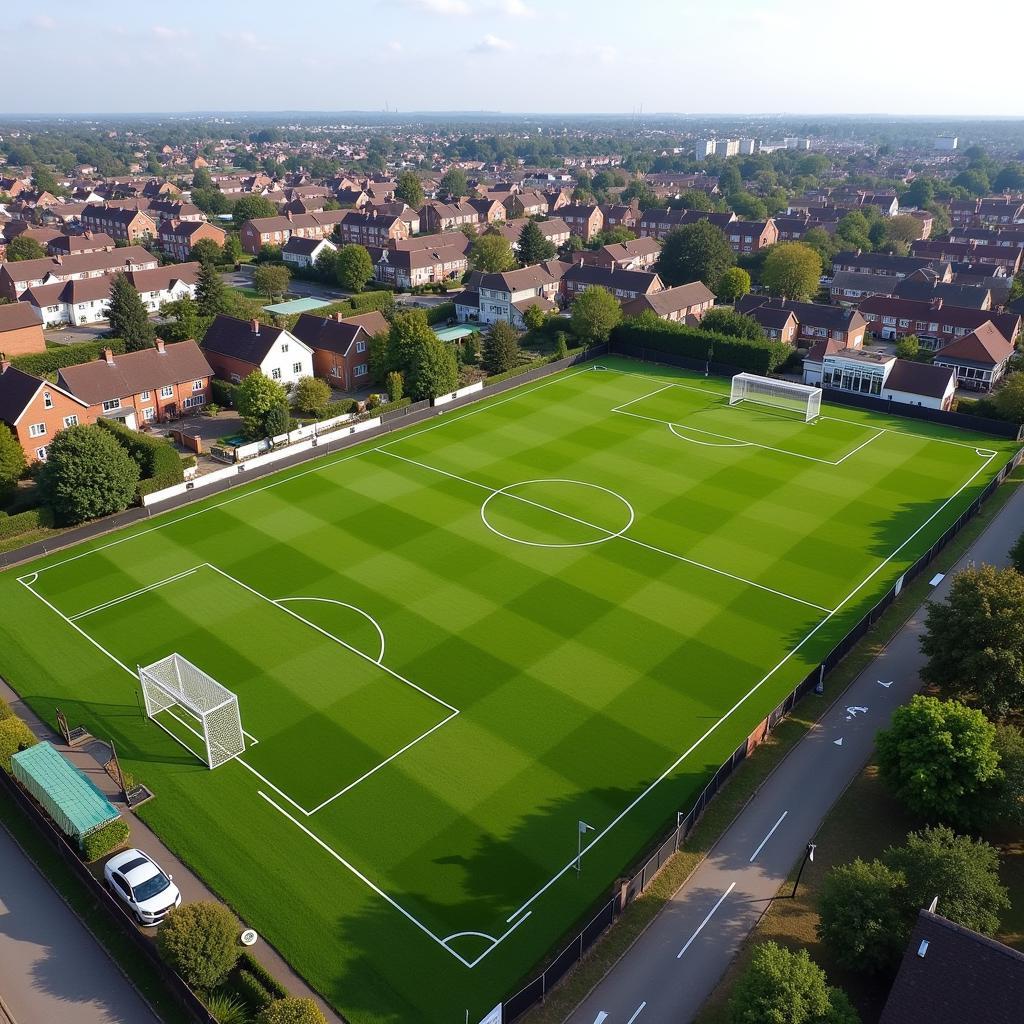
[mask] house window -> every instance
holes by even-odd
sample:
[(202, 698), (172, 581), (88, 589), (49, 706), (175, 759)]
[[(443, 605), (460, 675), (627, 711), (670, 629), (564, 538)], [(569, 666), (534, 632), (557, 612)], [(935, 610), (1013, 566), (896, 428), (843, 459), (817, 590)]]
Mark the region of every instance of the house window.
[(285, 342), (281, 344), (281, 351), (286, 353), (289, 349), (289, 343)]
[(155, 409), (152, 407), (146, 407), (143, 411), (143, 416), (144, 420), (148, 422), (153, 420), (155, 417)]
[(199, 391), (203, 390), (203, 380), (195, 380), (192, 384), (192, 388), (193, 392)]
[(29, 426), (29, 436), (33, 438), (44, 436), (46, 433), (46, 427), (45, 423), (36, 423)]
[(185, 408), (189, 408), (201, 406), (205, 403), (205, 396), (200, 394), (201, 395), (195, 395), (185, 398), (183, 405)]
[(77, 415), (74, 414), (64, 417), (63, 424), (65, 428), (74, 426), (79, 424), (79, 419)]
[(241, 382), (241, 376), (235, 373), (231, 373), (230, 378), (231, 382), (237, 384)]
[(173, 397), (174, 391), (173, 386), (165, 386), (161, 388), (159, 393), (161, 398), (168, 398)]
[(362, 353), (366, 351), (366, 343), (362, 341), (357, 341), (356, 346), (356, 353)]
[(45, 446), (36, 449), (35, 452), (37, 458), (41, 461), (45, 461), (47, 457), (47, 449)]
[(354, 372), (355, 377), (366, 375), (368, 371), (367, 364), (360, 364), (355, 367)]
[(273, 368), (271, 374), (271, 378), (274, 380), (280, 380), (282, 377), (282, 372), (280, 368)]
[(150, 398), (150, 393), (148, 390), (140, 393), (139, 398), (142, 401), (148, 401)]
[(292, 367), (293, 373), (298, 374), (302, 372), (302, 362), (295, 362)]
[(48, 391), (44, 391), (43, 395), (44, 403), (44, 408), (49, 409), (53, 409), (53, 402), (51, 393)]
[(112, 400), (105, 400), (102, 404), (103, 411), (111, 411), (120, 407), (120, 399), (114, 399)]

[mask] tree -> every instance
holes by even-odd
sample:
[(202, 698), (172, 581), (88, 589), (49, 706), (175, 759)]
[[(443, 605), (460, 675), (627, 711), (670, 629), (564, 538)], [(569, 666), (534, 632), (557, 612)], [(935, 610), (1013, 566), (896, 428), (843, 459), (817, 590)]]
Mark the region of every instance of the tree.
[(409, 207), (416, 210), (423, 206), (424, 200), (424, 193), (420, 181), (414, 172), (406, 171), (399, 175), (395, 191), (395, 197)]
[(431, 331), (429, 340), (425, 340), (416, 352), (409, 380), (410, 397), (416, 400), (432, 399), (440, 395), (454, 391), (458, 385), (458, 368), (454, 353), (448, 345), (441, 341)]
[(222, 247), (212, 239), (208, 238), (204, 238), (199, 241), (191, 248), (189, 256), (192, 261), (199, 262), (206, 260), (212, 263), (217, 263), (221, 261), (224, 251)]
[(801, 240), (806, 245), (816, 251), (821, 259), (823, 268), (831, 267), (833, 259), (838, 249), (833, 238), (824, 228), (816, 227), (807, 231)]
[(556, 254), (556, 246), (544, 236), (538, 224), (532, 220), (528, 220), (521, 230), (518, 240), (518, 258), (523, 266), (529, 266), (554, 258)]
[(257, 292), (271, 299), (278, 296), (283, 296), (287, 291), (291, 275), (288, 267), (267, 264), (258, 266), (253, 273), (253, 284)]
[(152, 346), (155, 336), (155, 331), (138, 291), (122, 271), (113, 275), (110, 292), (110, 298), (107, 314), (111, 336), (122, 338), (128, 352), (138, 351)]
[(714, 307), (704, 314), (698, 325), (701, 330), (723, 334), (728, 336), (753, 340), (764, 340), (766, 336), (762, 327), (753, 317), (738, 312), (733, 309), (725, 307)]
[(731, 1024), (856, 1024), (858, 1018), (844, 993), (828, 985), (824, 971), (811, 960), (806, 950), (791, 951), (773, 942), (765, 942), (755, 947), (750, 962), (735, 984), (728, 1003), (728, 1019)]
[(983, 169), (976, 167), (969, 167), (952, 179), (951, 185), (964, 189), (973, 196), (983, 196), (991, 193), (991, 185), (988, 177)]
[(415, 309), (394, 315), (388, 335), (386, 358), (383, 368), (384, 373), (394, 370), (402, 373), (411, 395), (412, 389), (413, 368), (419, 351), (433, 340), (438, 340), (430, 327), (423, 310)]
[(935, 197), (934, 185), (931, 179), (924, 177), (916, 177), (900, 200), (901, 205), (923, 209), (932, 203)]
[(226, 312), (228, 305), (227, 289), (215, 265), (209, 261), (205, 261), (200, 264), (197, 274), (196, 299), (199, 315), (203, 317), (212, 318), (221, 313)]
[(336, 278), (339, 285), (344, 289), (355, 292), (360, 292), (368, 282), (373, 278), (374, 270), (372, 259), (368, 251), (364, 246), (357, 244), (350, 244), (342, 247), (337, 253), (334, 260)]
[(922, 228), (921, 221), (909, 214), (901, 214), (884, 220), (884, 225), (886, 238), (893, 241), (900, 241), (908, 244), (920, 239)]
[(307, 997), (286, 997), (272, 1002), (261, 1010), (256, 1018), (256, 1024), (326, 1024), (326, 1020), (314, 1001)]
[(269, 438), (277, 437), (288, 432), (290, 424), (289, 408), (285, 405), (278, 405), (269, 409), (264, 419), (262, 431), (264, 435)]
[(1019, 191), (1024, 189), (1024, 165), (1018, 162), (1010, 162), (1005, 165), (992, 181), (992, 187), (995, 192), (1012, 191)]
[(232, 231), (226, 235), (223, 247), (223, 255), (226, 262), (233, 264), (237, 264), (241, 259), (243, 255), (243, 250), (240, 238), (237, 232)]
[(730, 196), (735, 193), (739, 192), (742, 188), (742, 177), (737, 162), (726, 162), (719, 174), (718, 186), (721, 193), (726, 196)]
[(585, 244), (583, 240), (580, 236), (570, 235), (570, 237), (558, 247), (557, 254), (559, 259), (566, 260), (571, 260), (574, 254), (580, 251), (584, 248)]
[(636, 178), (623, 190), (620, 197), (622, 203), (627, 204), (635, 201), (642, 211), (646, 211), (659, 205), (660, 201), (653, 189), (641, 178)]
[(461, 358), (462, 363), (466, 365), (476, 365), (480, 357), (480, 347), (477, 333), (466, 336), (463, 344)]
[(205, 332), (205, 325), (199, 314), (198, 304), (190, 295), (186, 294), (181, 298), (161, 305), (159, 314), (165, 319), (160, 329), (165, 339), (173, 341), (193, 340), (201, 341)]
[(928, 660), (921, 672), (922, 679), (958, 696), (971, 699), (991, 718), (1000, 718), (1012, 711), (1024, 710), (1024, 577), (1014, 569), (983, 565), (964, 569), (955, 576), (946, 602), (929, 602), (921, 648)]
[(815, 250), (799, 242), (783, 242), (772, 247), (766, 256), (762, 276), (763, 283), (771, 292), (792, 300), (808, 301), (819, 289), (822, 270), (821, 258)]
[(264, 196), (254, 195), (244, 195), (234, 203), (232, 214), (235, 226), (239, 228), (249, 220), (276, 216), (278, 212), (276, 206)]
[(516, 265), (515, 256), (508, 240), (499, 234), (482, 234), (471, 245), (469, 255), (470, 266), (475, 270), (491, 273), (499, 273), (514, 269)]
[(71, 525), (124, 510), (134, 499), (139, 477), (139, 467), (110, 432), (96, 425), (79, 425), (67, 428), (57, 433), (48, 447), (47, 459), (40, 476), (39, 483), (43, 503), (51, 509), (57, 522), (62, 525)]
[(45, 258), (46, 254), (45, 250), (39, 242), (23, 234), (15, 237), (8, 243), (4, 259), (8, 262), (13, 262)]
[(839, 220), (835, 234), (836, 239), (844, 248), (871, 252), (873, 247), (869, 234), (870, 225), (864, 214), (857, 209), (846, 214)]
[(905, 944), (906, 928), (900, 901), (905, 882), (904, 875), (878, 860), (866, 862), (858, 858), (851, 863), (834, 867), (825, 876), (818, 904), (819, 916), (818, 935), (829, 947), (839, 964), (846, 968), (870, 973), (886, 971), (897, 962)]
[(12, 431), (4, 424), (0, 424), (0, 501), (4, 501), (8, 498), (22, 476), (26, 468), (26, 461), (23, 449)]
[(1024, 423), (1024, 372), (1019, 371), (1008, 374), (997, 388), (992, 398), (992, 402), (1001, 417), (1015, 423)]
[(1014, 544), (1009, 553), (1011, 565), (1020, 573), (1024, 574), (1024, 533), (1022, 533)]
[(157, 931), (156, 944), (161, 956), (191, 987), (208, 990), (215, 988), (226, 978), (238, 960), (237, 923), (230, 911), (222, 904), (208, 901), (199, 901), (182, 905), (170, 911)]
[(542, 328), (547, 318), (543, 309), (537, 303), (533, 303), (527, 306), (523, 314), (523, 320), (528, 330), (535, 331)]
[(1003, 822), (1018, 827), (1024, 823), (1024, 734), (1014, 726), (1001, 724), (996, 726), (994, 747), (998, 756), (1002, 779), (992, 794), (988, 820)]
[(253, 440), (268, 436), (268, 417), (272, 409), (284, 407), (287, 411), (287, 392), (280, 383), (267, 377), (256, 369), (243, 379), (237, 390), (235, 400), (235, 406), (245, 423), (246, 435)]
[(948, 826), (937, 826), (910, 833), (904, 846), (891, 848), (882, 856), (886, 864), (903, 875), (906, 881), (902, 896), (907, 933), (921, 908), (928, 906), (933, 898), (938, 897), (938, 909), (947, 919), (988, 936), (998, 932), (1001, 913), (1010, 907), (1007, 891), (999, 882), (999, 855), (997, 850), (986, 842), (957, 834)]
[(514, 368), (519, 362), (519, 345), (517, 331), (506, 321), (497, 321), (491, 327), (484, 341), (483, 350), (483, 366), (491, 374), (503, 373)]
[(402, 400), (404, 393), (404, 380), (401, 373), (396, 371), (392, 371), (387, 374), (385, 382), (386, 390), (390, 402), (396, 402)]
[(944, 701), (916, 694), (909, 704), (895, 710), (890, 728), (879, 732), (877, 739), (877, 758), (882, 779), (908, 809), (928, 821), (948, 822), (964, 827), (982, 824), (987, 811), (982, 799), (1002, 777), (994, 744), (996, 730), (983, 713), (956, 701)]
[(727, 303), (735, 302), (750, 292), (751, 286), (750, 274), (745, 270), (739, 267), (730, 267), (720, 277), (717, 288), (717, 298)]
[(307, 413), (312, 416), (321, 416), (331, 399), (331, 389), (325, 381), (315, 377), (302, 377), (296, 382), (291, 395), (293, 405), (298, 411)]
[(735, 256), (723, 231), (709, 221), (704, 220), (675, 228), (666, 236), (657, 266), (658, 272), (666, 286), (675, 286), (700, 280), (713, 291), (717, 290), (719, 281), (726, 270), (735, 264)]
[(585, 288), (576, 298), (572, 305), (572, 332), (586, 345), (592, 345), (607, 340), (613, 329), (622, 319), (622, 309), (618, 300), (609, 291), (596, 287)]
[(451, 167), (441, 178), (439, 184), (439, 193), (446, 198), (456, 198), (466, 195), (468, 191), (468, 182), (464, 171), (456, 167)]
[(898, 340), (895, 347), (895, 353), (898, 358), (908, 360), (916, 360), (920, 354), (921, 349), (918, 337), (914, 333), (903, 337)]
[(765, 221), (768, 216), (768, 209), (765, 201), (749, 192), (742, 191), (728, 195), (728, 202), (733, 211), (741, 218), (756, 221)]

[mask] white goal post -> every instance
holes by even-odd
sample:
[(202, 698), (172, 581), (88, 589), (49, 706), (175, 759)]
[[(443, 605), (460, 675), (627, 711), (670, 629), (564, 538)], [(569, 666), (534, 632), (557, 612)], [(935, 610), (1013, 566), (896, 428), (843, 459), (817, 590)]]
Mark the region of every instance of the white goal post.
[(735, 405), (742, 401), (749, 401), (799, 413), (807, 423), (819, 416), (821, 403), (822, 392), (821, 388), (757, 375), (744, 372), (732, 377), (729, 405)]
[(161, 712), (181, 708), (199, 722), (200, 731), (177, 719), (204, 741), (206, 764), (212, 769), (244, 752), (245, 745), (236, 695), (179, 654), (175, 653), (138, 670), (147, 716), (160, 724), (156, 717)]

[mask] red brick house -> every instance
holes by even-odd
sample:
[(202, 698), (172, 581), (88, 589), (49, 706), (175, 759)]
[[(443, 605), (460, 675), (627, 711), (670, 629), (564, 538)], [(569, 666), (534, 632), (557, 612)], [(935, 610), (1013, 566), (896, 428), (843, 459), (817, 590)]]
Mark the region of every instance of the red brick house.
[(5, 360), (0, 360), (0, 423), (6, 424), (21, 444), (28, 462), (46, 461), (48, 445), (59, 431), (73, 425), (93, 423), (96, 416), (87, 403), (58, 386), (14, 368)]
[(132, 243), (154, 238), (157, 233), (156, 221), (149, 214), (136, 209), (113, 209), (105, 206), (87, 205), (82, 213), (81, 222), (84, 229), (99, 233), (105, 233), (116, 240)]
[(780, 325), (789, 325), (784, 313), (789, 312), (795, 317), (797, 326), (796, 337), (791, 339), (780, 336), (780, 340), (790, 340), (800, 347), (810, 347), (824, 340), (834, 341), (846, 348), (856, 349), (862, 347), (867, 325), (865, 317), (857, 310), (815, 303), (795, 302), (784, 299), (751, 294), (743, 297), (735, 305), (736, 310), (757, 320), (766, 329), (779, 329)]
[(480, 212), (466, 202), (460, 201), (448, 204), (434, 200), (425, 202), (420, 212), (422, 231), (435, 233), (456, 230), (464, 226), (477, 227), (481, 221)]
[(675, 228), (705, 220), (715, 225), (728, 234), (732, 224), (737, 219), (734, 213), (711, 213), (694, 210), (678, 210), (667, 209), (645, 211), (638, 222), (637, 231), (641, 237), (651, 237), (662, 240)]
[(170, 220), (164, 222), (159, 229), (158, 239), (161, 249), (173, 259), (183, 262), (189, 259), (193, 247), (200, 241), (206, 239), (213, 241), (217, 246), (223, 246), (227, 235), (223, 229), (207, 222)]
[(559, 217), (566, 223), (570, 230), (571, 235), (581, 238), (584, 242), (588, 242), (604, 229), (604, 215), (600, 206), (596, 205), (586, 205), (573, 203), (560, 208), (558, 212)]
[(755, 252), (774, 244), (778, 241), (778, 230), (773, 219), (769, 218), (765, 221), (756, 221), (736, 220), (729, 223), (724, 229), (731, 248), (738, 254), (746, 254)]
[(948, 305), (939, 297), (928, 301), (873, 295), (862, 301), (858, 307), (873, 332), (886, 339), (897, 339), (914, 333), (927, 348), (938, 349), (952, 341), (966, 336), (990, 320), (1012, 346), (1015, 342), (1021, 327), (1021, 315), (1013, 313), (994, 313), (989, 310)]
[(87, 363), (60, 369), (57, 382), (65, 391), (88, 404), (92, 415), (120, 419), (133, 428), (143, 424), (171, 419), (196, 411), (209, 402), (212, 370), (199, 346), (191, 340), (169, 345), (158, 339), (154, 348), (114, 356), (110, 349), (105, 350), (103, 358)]
[(362, 211), (350, 211), (348, 215), (340, 224), (339, 232), (342, 244), (357, 244), (365, 246), (385, 246), (392, 242), (408, 238), (410, 234), (409, 225), (399, 215), (380, 214), (375, 207)]
[(955, 371), (957, 387), (980, 391), (990, 391), (1004, 375), (1015, 350), (992, 321), (987, 321), (972, 332), (942, 347), (935, 353), (933, 365), (947, 367)]
[(244, 251), (252, 255), (257, 255), (263, 246), (283, 246), (294, 236), (320, 239), (330, 236), (337, 226), (345, 221), (352, 211), (339, 210), (307, 214), (296, 214), (255, 219), (245, 222), (240, 229), (240, 237)]
[(687, 322), (692, 324), (698, 322), (714, 304), (715, 295), (700, 281), (665, 289), (646, 294), (623, 305), (623, 315), (634, 316), (649, 312), (661, 319), (673, 322)]
[(375, 335), (388, 332), (390, 326), (379, 310), (344, 319), (338, 314), (333, 318), (320, 317), (310, 314), (301, 314), (291, 333), (312, 350), (314, 373), (336, 388), (348, 391), (358, 389), (369, 382), (369, 353), (370, 341)]
[(609, 267), (588, 265), (580, 261), (566, 271), (562, 279), (562, 290), (567, 302), (571, 303), (577, 295), (591, 287), (600, 287), (607, 291), (621, 302), (627, 302), (662, 291), (664, 286), (658, 274), (640, 270), (626, 270), (615, 266)]
[(44, 352), (46, 347), (41, 320), (31, 303), (19, 301), (0, 305), (0, 355), (7, 358), (34, 353)]
[(581, 261), (588, 265), (610, 268), (616, 266), (622, 269), (633, 270), (649, 270), (658, 260), (661, 250), (660, 242), (652, 238), (640, 238), (624, 242), (607, 244), (595, 250), (585, 250), (575, 253), (573, 258), (577, 262)]

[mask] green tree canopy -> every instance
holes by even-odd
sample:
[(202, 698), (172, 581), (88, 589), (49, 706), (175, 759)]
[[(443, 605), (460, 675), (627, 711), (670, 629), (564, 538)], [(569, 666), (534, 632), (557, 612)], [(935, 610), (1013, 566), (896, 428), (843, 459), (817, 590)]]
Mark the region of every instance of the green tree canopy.
[(425, 339), (423, 344), (417, 349), (408, 381), (410, 396), (415, 400), (432, 399), (440, 395), (454, 391), (458, 386), (458, 368), (456, 358), (450, 346), (438, 339), (431, 330), (429, 340)]
[(700, 329), (733, 337), (755, 340), (764, 340), (766, 336), (762, 327), (753, 317), (738, 312), (733, 309), (725, 307), (714, 307), (704, 314), (698, 325)]
[(485, 338), (483, 348), (483, 365), (490, 374), (504, 373), (516, 366), (519, 360), (519, 345), (517, 331), (506, 321), (497, 321), (491, 327)]
[(419, 179), (413, 171), (404, 171), (397, 179), (395, 194), (396, 198), (405, 203), (408, 207), (417, 210), (424, 205), (424, 193)]
[(13, 433), (6, 424), (0, 423), (0, 501), (6, 500), (14, 489), (26, 469), (26, 459), (21, 445)]
[(1001, 718), (1011, 712), (1024, 709), (1024, 577), (1014, 569), (983, 565), (964, 569), (955, 576), (947, 600), (943, 602), (929, 602), (921, 648), (928, 660), (921, 672), (922, 679), (940, 687), (950, 694), (972, 700), (990, 717)]
[(704, 220), (675, 228), (666, 236), (657, 266), (658, 272), (667, 287), (700, 281), (713, 291), (717, 290), (719, 282), (724, 272), (735, 264), (735, 256), (723, 231), (709, 221)]
[(997, 411), (1001, 417), (1015, 423), (1024, 423), (1024, 372), (1018, 371), (1006, 375), (995, 391), (992, 401)]
[(516, 268), (516, 259), (510, 244), (502, 235), (486, 233), (477, 238), (471, 245), (469, 255), (470, 266), (475, 270), (492, 273), (504, 272)]
[(199, 315), (211, 319), (221, 313), (228, 312), (228, 298), (227, 289), (218, 270), (212, 261), (203, 261), (200, 265), (197, 275), (196, 299)]
[(717, 298), (726, 303), (731, 303), (735, 302), (750, 292), (751, 286), (751, 276), (745, 269), (738, 267), (730, 267), (720, 277), (717, 288)]
[(404, 380), (401, 373), (395, 371), (391, 371), (387, 373), (385, 381), (386, 391), (390, 402), (396, 402), (402, 399), (404, 395)]
[(232, 213), (235, 226), (239, 228), (249, 220), (276, 216), (278, 212), (277, 208), (267, 197), (256, 195), (244, 195), (234, 202)]
[(243, 255), (243, 250), (240, 238), (236, 231), (231, 231), (226, 235), (224, 244), (222, 248), (225, 260), (230, 263), (238, 263), (241, 259)]
[(898, 358), (908, 360), (916, 360), (920, 354), (921, 350), (920, 342), (918, 338), (914, 333), (901, 338), (896, 342), (895, 353)]
[(364, 246), (357, 244), (348, 244), (339, 249), (334, 259), (335, 272), (338, 284), (344, 289), (355, 292), (360, 292), (373, 277), (374, 271), (372, 259), (368, 251)]
[(109, 431), (94, 425), (80, 425), (67, 428), (57, 433), (48, 447), (47, 459), (40, 476), (39, 483), (43, 503), (51, 509), (56, 522), (62, 525), (73, 525), (87, 520), (122, 511), (133, 501), (139, 478), (139, 467)]
[(315, 377), (302, 377), (296, 382), (291, 395), (292, 403), (295, 409), (313, 416), (318, 416), (322, 414), (331, 399), (331, 389), (325, 381)]
[(392, 370), (402, 373), (411, 390), (412, 370), (419, 351), (432, 340), (437, 340), (427, 320), (425, 312), (420, 309), (413, 309), (396, 314), (392, 320), (388, 336), (386, 361), (380, 368), (382, 375)]
[(198, 901), (185, 904), (170, 911), (157, 932), (156, 943), (162, 958), (192, 987), (206, 990), (213, 989), (225, 979), (238, 960), (237, 925), (235, 918), (223, 904), (210, 901)]
[(197, 242), (191, 249), (189, 254), (192, 261), (199, 262), (206, 260), (212, 263), (217, 263), (222, 259), (224, 251), (221, 245), (209, 238), (204, 238)]
[(287, 292), (291, 276), (289, 269), (285, 266), (266, 264), (255, 267), (253, 275), (253, 284), (256, 291), (265, 296), (272, 299), (283, 296)]
[(8, 262), (16, 262), (20, 261), (45, 258), (46, 254), (45, 250), (39, 242), (23, 234), (15, 237), (8, 243), (4, 259)]
[(811, 960), (806, 950), (791, 951), (773, 942), (765, 942), (755, 947), (749, 963), (734, 985), (728, 1006), (728, 1024), (856, 1024), (858, 1018), (844, 993), (828, 985), (824, 971)]
[(124, 272), (118, 272), (113, 275), (107, 314), (111, 335), (124, 339), (126, 351), (131, 352), (151, 347), (155, 337), (155, 330), (139, 293)]
[(895, 710), (890, 728), (877, 735), (877, 758), (882, 779), (908, 809), (928, 821), (947, 822), (963, 827), (981, 825), (989, 812), (984, 799), (1002, 779), (998, 754), (994, 746), (996, 730), (982, 712), (955, 701), (942, 701), (930, 696), (915, 695), (910, 703)]
[(528, 220), (521, 230), (518, 240), (518, 258), (523, 266), (529, 266), (548, 260), (554, 259), (556, 252), (556, 246), (544, 236), (538, 224), (532, 220)]
[(307, 997), (287, 997), (272, 1002), (260, 1011), (256, 1018), (256, 1024), (326, 1024), (324, 1016), (313, 1000)]
[(571, 320), (572, 331), (585, 345), (607, 341), (612, 330), (622, 319), (622, 310), (618, 300), (602, 287), (593, 286), (587, 288), (575, 298), (572, 305)]
[(780, 295), (788, 299), (806, 301), (813, 297), (819, 289), (822, 269), (821, 258), (814, 249), (799, 242), (783, 242), (771, 247), (765, 259), (762, 276), (763, 283), (773, 294)]
[(468, 182), (465, 172), (459, 168), (452, 166), (441, 178), (439, 184), (439, 193), (446, 198), (456, 198), (468, 194)]
[(267, 421), (273, 409), (285, 408), (286, 419), (288, 403), (287, 394), (284, 386), (256, 370), (247, 375), (238, 387), (235, 399), (235, 406), (244, 421), (246, 434), (251, 440), (271, 436), (269, 428), (277, 424)]

